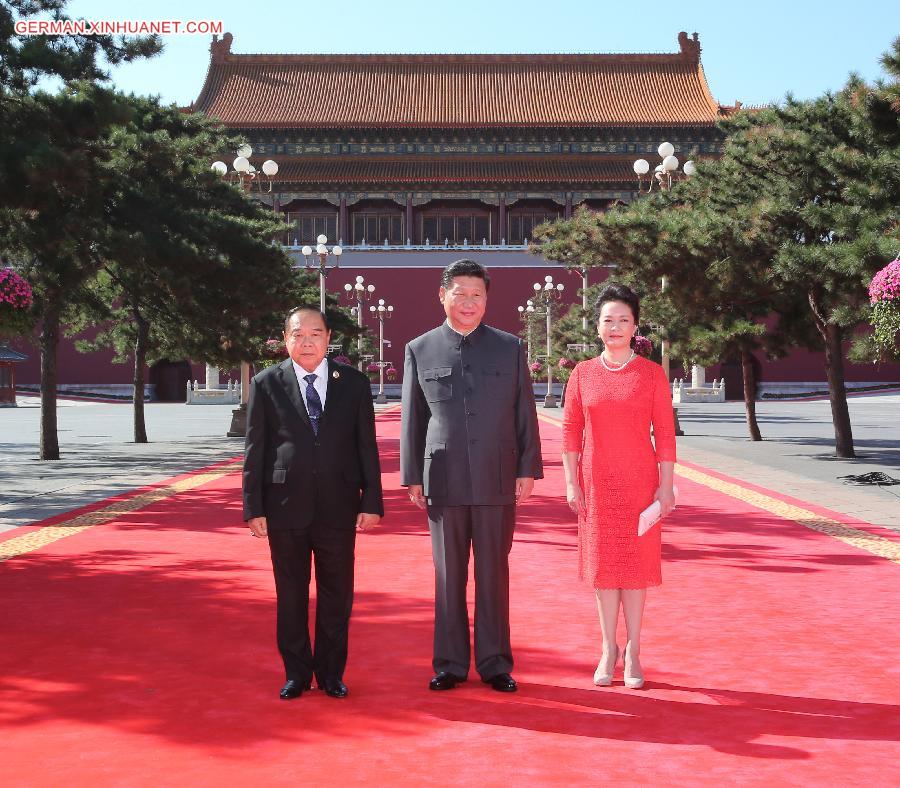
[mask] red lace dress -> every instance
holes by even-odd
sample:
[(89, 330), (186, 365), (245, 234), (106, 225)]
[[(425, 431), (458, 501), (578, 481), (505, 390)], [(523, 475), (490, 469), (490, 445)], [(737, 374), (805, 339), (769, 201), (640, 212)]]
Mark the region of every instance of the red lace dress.
[[(676, 460), (674, 422), (669, 384), (661, 367), (639, 355), (620, 371), (608, 371), (598, 358), (579, 363), (572, 372), (567, 386), (563, 426), (563, 451), (580, 453), (579, 474), (586, 501), (586, 516), (579, 518), (579, 576), (595, 588), (638, 589), (661, 584), (661, 528), (656, 526), (643, 536), (636, 535), (639, 513), (651, 503), (659, 483), (658, 462)], [(654, 436), (651, 443), (651, 424)]]

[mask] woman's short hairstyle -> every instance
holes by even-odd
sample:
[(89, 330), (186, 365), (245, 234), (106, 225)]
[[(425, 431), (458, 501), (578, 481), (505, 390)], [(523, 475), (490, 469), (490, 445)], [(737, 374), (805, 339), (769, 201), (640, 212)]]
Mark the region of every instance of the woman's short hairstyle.
[(634, 319), (635, 325), (639, 325), (640, 315), (640, 300), (637, 294), (627, 286), (616, 283), (612, 283), (605, 286), (599, 295), (595, 305), (597, 321), (604, 304), (610, 302), (622, 302), (626, 304), (630, 307)]

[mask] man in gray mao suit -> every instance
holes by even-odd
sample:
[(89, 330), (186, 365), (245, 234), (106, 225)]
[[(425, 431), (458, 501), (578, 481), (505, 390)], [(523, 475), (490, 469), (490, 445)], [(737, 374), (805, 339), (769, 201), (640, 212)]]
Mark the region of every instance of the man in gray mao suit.
[(516, 506), (529, 498), (535, 479), (543, 476), (535, 401), (521, 339), (483, 324), (490, 280), (484, 267), (472, 260), (460, 260), (446, 267), (438, 294), (448, 319), (443, 324), (408, 343), (405, 353), (401, 443), (401, 475), (413, 503), (427, 510), (436, 577), (434, 650), (432, 690), (450, 690), (467, 677), (470, 661), (469, 624), (466, 597), (470, 543), (475, 563), (475, 666), (483, 681), (499, 692), (516, 691), (509, 631), (509, 579), (508, 556), (512, 545)]

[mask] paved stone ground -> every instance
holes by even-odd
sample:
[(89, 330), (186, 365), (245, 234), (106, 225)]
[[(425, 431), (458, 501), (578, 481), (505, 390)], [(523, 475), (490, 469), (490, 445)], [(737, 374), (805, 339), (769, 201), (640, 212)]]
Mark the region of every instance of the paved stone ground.
[[(148, 403), (146, 417), (150, 444), (131, 444), (132, 412), (130, 404), (59, 401), (59, 435), (62, 458), (54, 462), (38, 461), (39, 403), (36, 397), (21, 397), (19, 408), (0, 408), (0, 531), (23, 525), (154, 482), (241, 455), (243, 439), (225, 437), (231, 421), (231, 407)], [(879, 470), (900, 479), (900, 393), (853, 397), (850, 402), (858, 460), (834, 459), (834, 440), (828, 401), (758, 403), (763, 442), (751, 443), (747, 436), (742, 403), (681, 405), (678, 413), (685, 436), (679, 439), (679, 454), (682, 459), (900, 532), (900, 487), (854, 487), (843, 484), (837, 477)], [(538, 408), (544, 414), (559, 419), (561, 410)]]
[(19, 408), (0, 408), (0, 532), (76, 508), (145, 485), (240, 455), (243, 450), (243, 439), (225, 437), (230, 425), (232, 408), (228, 406), (151, 403), (146, 406), (146, 425), (150, 444), (132, 443), (132, 406), (128, 403), (101, 403), (65, 400), (59, 401), (58, 418), (61, 460), (44, 462), (38, 460), (40, 412), (38, 397), (19, 397)]

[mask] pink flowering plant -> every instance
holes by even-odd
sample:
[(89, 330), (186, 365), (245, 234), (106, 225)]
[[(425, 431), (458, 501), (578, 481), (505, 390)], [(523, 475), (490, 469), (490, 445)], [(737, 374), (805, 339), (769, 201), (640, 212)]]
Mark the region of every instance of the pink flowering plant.
[(352, 366), (353, 362), (349, 357), (343, 354), (332, 357), (334, 362), (346, 365)]
[(633, 347), (635, 354), (648, 358), (652, 355), (653, 348), (652, 342), (647, 337), (636, 334), (634, 337), (634, 343)]
[(876, 344), (885, 351), (894, 352), (899, 349), (898, 336), (900, 332), (900, 256), (878, 272), (873, 278), (869, 286), (869, 295), (872, 308), (872, 322), (875, 330), (874, 336)]
[(0, 334), (21, 335), (29, 332), (34, 324), (31, 309), (34, 303), (33, 291), (29, 283), (11, 268), (0, 268)]
[(258, 371), (281, 362), (288, 357), (287, 350), (284, 342), (280, 339), (268, 339), (258, 347), (257, 354), (257, 358), (253, 361), (254, 369)]
[(392, 366), (385, 369), (385, 380), (392, 382), (396, 381), (398, 374), (396, 368)]
[(272, 358), (284, 359), (287, 355), (287, 350), (283, 340), (275, 339), (268, 339), (265, 344), (267, 354)]
[(577, 363), (575, 360), (565, 357), (561, 357), (558, 362), (559, 369), (564, 370), (569, 370), (574, 369)]
[(531, 363), (529, 367), (531, 374), (532, 378), (536, 380), (540, 379), (543, 373), (544, 368), (541, 362), (536, 361)]

